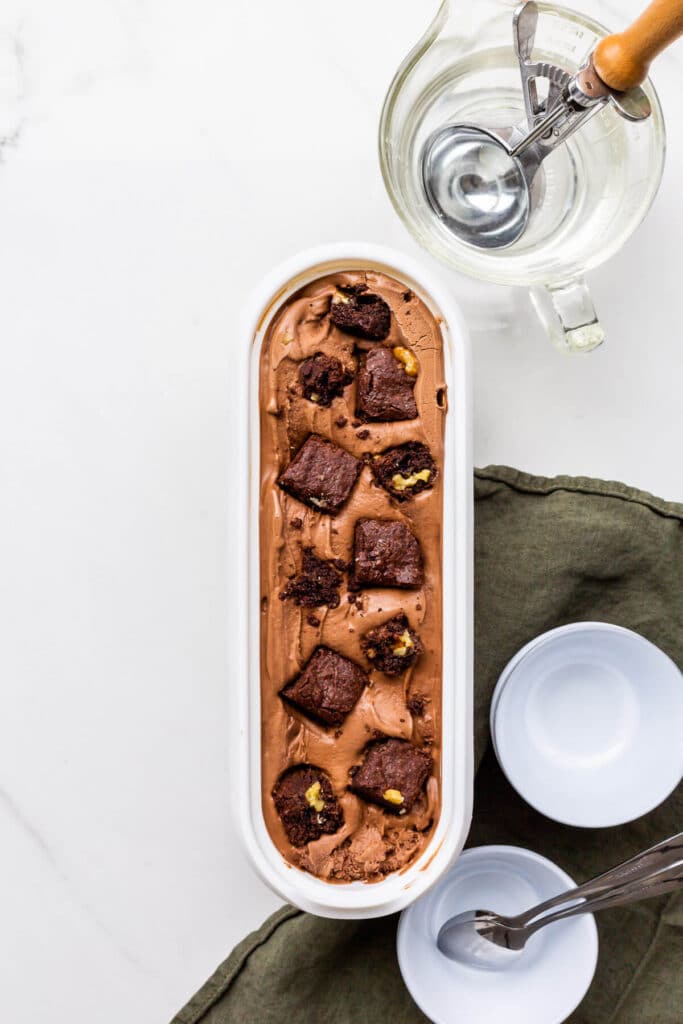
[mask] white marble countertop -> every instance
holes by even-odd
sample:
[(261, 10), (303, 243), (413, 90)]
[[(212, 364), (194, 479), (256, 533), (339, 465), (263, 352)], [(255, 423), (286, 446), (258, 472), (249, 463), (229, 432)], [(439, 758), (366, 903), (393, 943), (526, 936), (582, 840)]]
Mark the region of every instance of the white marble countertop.
[[(242, 430), (242, 392), (231, 377), (236, 317), (244, 294), (272, 264), (305, 245), (356, 237), (416, 251), (385, 198), (376, 160), (376, 128), (381, 99), (395, 67), (429, 20), (436, 2), (347, 0), (345, 5), (242, 0), (6, 0), (0, 13), (0, 279), (2, 283), (0, 402), (1, 491), (0, 804), (3, 927), (0, 931), (0, 974), (4, 1019), (15, 1024), (149, 1024), (167, 1021), (242, 936), (279, 903), (250, 872), (230, 819), (226, 740), (230, 673), (226, 637), (240, 582), (227, 579), (231, 449)], [(681, 46), (654, 77), (670, 120), (669, 161), (663, 187), (647, 222), (616, 260), (590, 277), (610, 342), (590, 356), (563, 358), (544, 340), (521, 295), (453, 280), (453, 288), (490, 315), (475, 319), (475, 462), (507, 462), (539, 473), (582, 473), (626, 480), (671, 498), (683, 498), (679, 241), (683, 233), (683, 131), (675, 114), (683, 82)], [(328, 130), (341, 117), (345, 133)]]

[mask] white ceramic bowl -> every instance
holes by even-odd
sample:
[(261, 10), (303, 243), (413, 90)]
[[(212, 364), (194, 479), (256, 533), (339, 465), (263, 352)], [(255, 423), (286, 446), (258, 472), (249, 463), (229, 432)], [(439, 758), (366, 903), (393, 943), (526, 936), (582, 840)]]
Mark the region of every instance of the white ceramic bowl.
[(489, 1024), (499, 1020), (505, 1024), (561, 1024), (584, 997), (596, 969), (598, 947), (597, 930), (592, 914), (582, 915), (549, 925), (531, 937), (522, 953), (512, 955), (509, 964), (498, 960), (490, 967), (472, 966), (447, 959), (437, 948), (436, 939), (441, 926), (451, 917), (470, 909), (486, 909), (512, 916), (575, 886), (571, 878), (554, 863), (531, 851), (509, 846), (488, 846), (465, 850), (455, 865), (427, 895), (402, 913), (397, 934), (397, 952), (402, 976), (414, 1000), (434, 1024), (451, 1024), (455, 1021), (471, 1024)]
[[(245, 639), (243, 650), (236, 652), (231, 679), (232, 704), (231, 785), (234, 808), (249, 858), (261, 878), (282, 898), (306, 911), (334, 918), (360, 918), (381, 916), (400, 910), (426, 891), (448, 868), (464, 845), (471, 819), (473, 778), (472, 757), (472, 530), (473, 504), (469, 344), (461, 314), (451, 295), (426, 267), (398, 252), (366, 243), (343, 243), (301, 252), (268, 275), (248, 302), (236, 347), (236, 382), (245, 382), (249, 389), (248, 446), (242, 452), (242, 472), (235, 474), (230, 461), (236, 501), (243, 510), (241, 534), (231, 546), (230, 577), (249, 582), (238, 622), (230, 624), (230, 636)], [(259, 461), (258, 366), (262, 339), (272, 316), (292, 293), (321, 276), (345, 269), (377, 269), (407, 284), (441, 320), (449, 401), (445, 436), (442, 582), (443, 596), (442, 805), (440, 818), (429, 845), (414, 863), (376, 883), (327, 883), (286, 863), (272, 842), (265, 826), (261, 804), (259, 588)]]
[(683, 770), (683, 677), (670, 658), (639, 634), (611, 624), (587, 622), (568, 625), (542, 635), (522, 649), (505, 668), (495, 689), (491, 707), (491, 731), (496, 755), (507, 778), (524, 799), (541, 813), (564, 824), (588, 827), (605, 827), (621, 824), (643, 815), (663, 801), (680, 781)]

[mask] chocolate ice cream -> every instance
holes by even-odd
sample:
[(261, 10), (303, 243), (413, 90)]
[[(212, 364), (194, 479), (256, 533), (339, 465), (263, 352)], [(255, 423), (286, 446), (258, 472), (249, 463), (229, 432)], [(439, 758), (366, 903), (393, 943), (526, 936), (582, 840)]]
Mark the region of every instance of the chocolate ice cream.
[(268, 324), (260, 355), (260, 526), (262, 783), (264, 820), (273, 842), (287, 862), (330, 882), (375, 881), (412, 863), (427, 847), (440, 814), (442, 584), (441, 580), (444, 435), (446, 411), (444, 361), (440, 324), (421, 299), (399, 282), (379, 272), (356, 271), (323, 276), (284, 302)]

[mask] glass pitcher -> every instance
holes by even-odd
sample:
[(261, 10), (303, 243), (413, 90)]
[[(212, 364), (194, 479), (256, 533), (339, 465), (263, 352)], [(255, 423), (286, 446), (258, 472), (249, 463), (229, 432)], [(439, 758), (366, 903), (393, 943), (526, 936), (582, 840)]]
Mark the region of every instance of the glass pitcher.
[[(495, 130), (524, 121), (524, 105), (518, 61), (513, 46), (512, 19), (520, 0), (443, 0), (432, 23), (400, 67), (385, 98), (380, 125), (380, 161), (385, 184), (397, 212), (417, 240), (435, 256), (462, 272), (486, 281), (530, 287), (533, 302), (549, 335), (563, 349), (588, 351), (605, 339), (583, 275), (615, 254), (646, 215), (660, 184), (665, 154), (665, 132), (660, 103), (649, 79), (643, 85), (652, 106), (652, 115), (642, 122), (628, 122), (607, 105), (543, 162), (543, 196), (521, 238), (507, 249), (479, 249), (458, 240), (433, 212), (425, 196), (421, 176), (421, 154), (425, 141), (435, 129), (452, 122), (473, 122)], [(607, 11), (608, 28), (575, 10), (540, 2), (533, 57), (576, 73), (601, 38), (621, 27)], [(591, 2), (591, 9), (600, 12), (600, 4)]]

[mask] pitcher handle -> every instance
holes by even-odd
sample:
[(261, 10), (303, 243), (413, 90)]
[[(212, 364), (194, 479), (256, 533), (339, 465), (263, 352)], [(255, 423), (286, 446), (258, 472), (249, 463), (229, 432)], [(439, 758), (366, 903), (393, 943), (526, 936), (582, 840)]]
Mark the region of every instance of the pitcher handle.
[(605, 340), (605, 333), (597, 317), (589, 290), (584, 279), (580, 278), (568, 282), (532, 288), (531, 295), (532, 302), (548, 334), (559, 349), (570, 352), (588, 352), (599, 346)]

